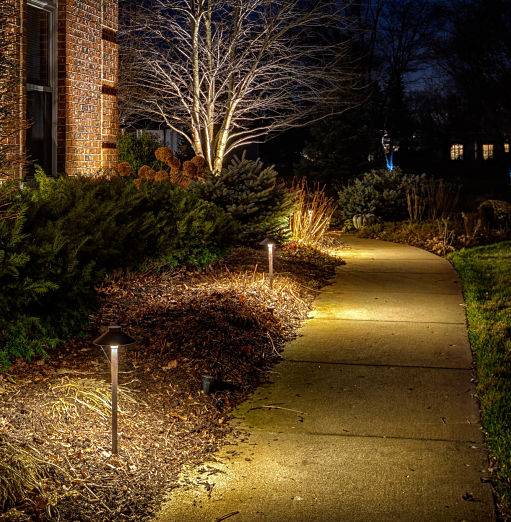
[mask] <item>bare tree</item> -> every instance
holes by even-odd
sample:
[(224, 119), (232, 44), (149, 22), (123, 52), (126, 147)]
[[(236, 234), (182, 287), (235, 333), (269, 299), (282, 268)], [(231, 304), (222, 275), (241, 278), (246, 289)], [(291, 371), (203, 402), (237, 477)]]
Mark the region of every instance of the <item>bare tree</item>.
[(23, 160), (20, 150), (20, 134), (24, 127), (21, 115), (21, 85), (18, 60), (21, 41), (19, 11), (14, 0), (7, 0), (0, 9), (0, 140), (0, 178), (9, 177), (19, 174)]
[(138, 119), (162, 122), (175, 131), (192, 146), (196, 154), (204, 157), (212, 172), (219, 172), (226, 157), (237, 149), (263, 141), (276, 132), (308, 123), (345, 109), (355, 78), (349, 67), (347, 48), (343, 41), (339, 2), (324, 0), (153, 0), (128, 12), (122, 36), (122, 77), (120, 93), (122, 116), (126, 123)]

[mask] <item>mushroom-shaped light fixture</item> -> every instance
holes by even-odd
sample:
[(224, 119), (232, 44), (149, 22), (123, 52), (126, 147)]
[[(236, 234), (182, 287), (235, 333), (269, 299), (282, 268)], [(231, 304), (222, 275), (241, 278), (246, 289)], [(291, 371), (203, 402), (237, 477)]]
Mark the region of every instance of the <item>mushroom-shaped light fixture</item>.
[(121, 326), (110, 326), (106, 332), (93, 341), (95, 345), (104, 346), (109, 346), (111, 351), (111, 388), (112, 398), (111, 402), (112, 410), (112, 454), (118, 454), (118, 438), (117, 434), (118, 430), (117, 414), (118, 390), (118, 349), (122, 346), (126, 346), (136, 343), (135, 339), (123, 332)]

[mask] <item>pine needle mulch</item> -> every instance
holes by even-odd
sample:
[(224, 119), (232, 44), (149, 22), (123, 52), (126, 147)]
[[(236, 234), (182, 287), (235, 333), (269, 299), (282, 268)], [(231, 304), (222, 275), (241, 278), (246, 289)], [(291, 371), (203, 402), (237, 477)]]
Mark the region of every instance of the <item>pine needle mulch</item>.
[[(86, 337), (73, 340), (45, 361), (18, 362), (6, 373), (0, 376), (0, 520), (53, 520), (76, 521), (145, 520), (153, 514), (184, 465), (199, 464), (218, 448), (232, 429), (227, 422), (231, 410), (266, 379), (285, 342), (293, 337), (318, 291), (335, 274), (335, 266), (342, 261), (313, 249), (291, 245), (277, 252), (275, 261), (276, 277), (273, 290), (269, 289), (265, 276), (267, 261), (264, 251), (240, 249), (204, 271), (151, 272), (113, 276), (98, 290), (101, 306)], [(138, 341), (135, 346), (120, 350), (119, 439), (119, 456), (110, 455), (110, 381), (108, 355), (90, 341), (107, 325), (121, 324)], [(204, 374), (215, 377), (215, 387), (209, 395), (200, 389)]]

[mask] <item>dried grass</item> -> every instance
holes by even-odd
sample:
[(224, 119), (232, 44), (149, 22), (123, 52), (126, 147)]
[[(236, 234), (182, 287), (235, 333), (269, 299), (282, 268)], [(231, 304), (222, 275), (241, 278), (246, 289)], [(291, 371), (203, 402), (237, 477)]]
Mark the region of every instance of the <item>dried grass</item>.
[(460, 192), (460, 188), (447, 183), (442, 179), (426, 178), (421, 176), (416, 178), (414, 182), (407, 187), (406, 194), (407, 206), (410, 222), (420, 222), (427, 220), (447, 219), (451, 217), (458, 207)]
[(323, 187), (317, 184), (310, 188), (305, 177), (299, 181), (294, 183), (292, 190), (295, 195), (295, 208), (290, 218), (291, 240), (307, 245), (315, 245), (321, 243), (330, 226), (335, 209), (333, 200), (326, 195)]
[(22, 444), (12, 439), (5, 434), (0, 434), (0, 505), (3, 511), (35, 495), (41, 495), (44, 490), (44, 484), (49, 475), (51, 467), (41, 454), (34, 447), (24, 444)]
[[(63, 377), (59, 383), (50, 386), (51, 392), (57, 397), (50, 405), (52, 417), (61, 418), (79, 417), (80, 410), (84, 408), (104, 418), (109, 418), (111, 414), (111, 389), (109, 384), (103, 381), (87, 378), (75, 378)], [(137, 404), (137, 402), (132, 396), (130, 392), (123, 386), (119, 386), (118, 390), (119, 396), (119, 402), (122, 404)], [(122, 407), (119, 407), (119, 412), (123, 413)]]

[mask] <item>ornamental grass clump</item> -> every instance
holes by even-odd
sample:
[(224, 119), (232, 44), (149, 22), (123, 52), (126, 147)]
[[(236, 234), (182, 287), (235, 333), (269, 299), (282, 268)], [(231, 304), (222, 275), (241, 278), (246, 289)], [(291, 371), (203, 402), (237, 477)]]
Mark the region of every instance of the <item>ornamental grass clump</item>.
[[(53, 417), (66, 419), (79, 416), (81, 411), (87, 410), (87, 414), (92, 413), (104, 418), (110, 418), (111, 412), (111, 390), (110, 386), (107, 382), (89, 378), (74, 378), (64, 377), (61, 381), (51, 386), (50, 389), (55, 398), (50, 405), (51, 413)], [(121, 404), (137, 404), (130, 391), (124, 386), (119, 386), (118, 391)], [(119, 412), (124, 413), (123, 409), (120, 407)]]
[(335, 209), (333, 200), (326, 195), (324, 189), (317, 183), (312, 189), (309, 187), (306, 179), (303, 178), (299, 181), (294, 183), (292, 190), (295, 197), (295, 205), (292, 213), (290, 217), (290, 222), (291, 240), (307, 245), (315, 245), (320, 244), (329, 228)]
[(460, 186), (445, 182), (443, 179), (437, 179), (424, 175), (416, 176), (407, 176), (404, 181), (404, 185), (406, 194), (406, 202), (409, 220), (412, 222), (421, 222), (427, 220), (447, 219), (452, 217), (458, 206), (460, 194)]
[(39, 453), (34, 447), (17, 441), (5, 434), (0, 433), (0, 507), (3, 513), (22, 502), (44, 496), (46, 481), (51, 477), (52, 467), (44, 456)]

